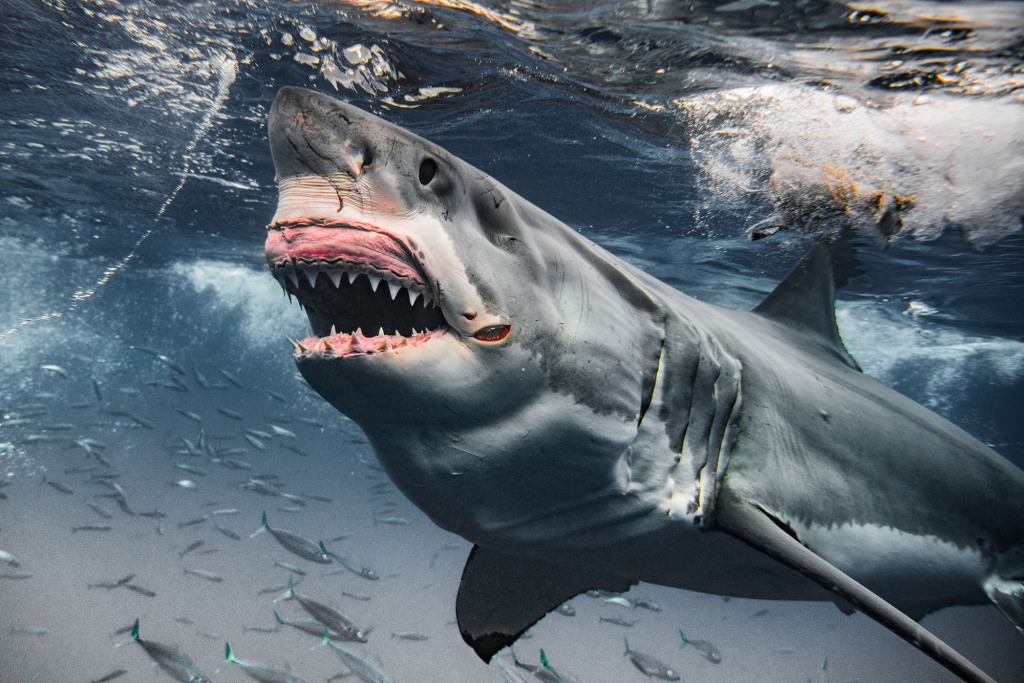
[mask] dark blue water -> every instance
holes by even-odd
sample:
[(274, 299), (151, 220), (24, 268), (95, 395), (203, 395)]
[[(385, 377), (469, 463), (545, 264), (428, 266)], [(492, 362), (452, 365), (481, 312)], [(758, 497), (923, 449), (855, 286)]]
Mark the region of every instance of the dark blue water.
[[(501, 675), (476, 660), (453, 627), (453, 596), (469, 545), (436, 529), (385, 482), (357, 428), (324, 404), (296, 376), (285, 335), (299, 336), (306, 322), (265, 271), (260, 251), (277, 196), (263, 122), (273, 96), (282, 85), (300, 85), (339, 95), (444, 146), (617, 254), (695, 297), (738, 309), (755, 306), (805, 250), (811, 236), (834, 238), (843, 252), (838, 317), (844, 340), (865, 371), (960, 425), (1018, 464), (1024, 466), (1024, 236), (1024, 55), (1020, 40), (1024, 9), (1019, 3), (879, 3), (873, 10), (836, 3), (566, 2), (81, 2), (6, 0), (0, 25), (0, 241), (7, 266), (0, 271), (0, 494), (0, 548), (16, 556), (21, 566), (0, 565), (0, 682), (86, 681), (125, 668), (124, 681), (157, 679), (144, 652), (116, 632), (141, 617), (143, 638), (178, 644), (215, 680), (247, 680), (221, 657), (227, 639), (240, 658), (266, 661), (313, 682), (343, 670), (334, 655), (294, 628), (267, 634), (242, 627), (273, 627), (272, 598), (257, 591), (289, 579), (275, 561), (302, 564), (265, 535), (249, 538), (265, 508), (275, 525), (332, 539), (384, 575), (373, 583), (306, 564), (305, 592), (332, 602), (373, 631), (365, 649), (399, 681), (498, 681)], [(657, 598), (664, 612), (619, 614), (637, 622), (630, 630), (597, 621), (623, 608), (577, 597), (577, 617), (548, 616), (516, 650), (534, 665), (542, 646), (555, 666), (588, 681), (645, 680), (621, 654), (621, 638), (673, 664), (689, 680), (951, 680), (948, 674), (874, 623), (824, 605), (756, 603), (641, 585), (631, 595)], [(1002, 681), (1018, 679), (1024, 644), (999, 615), (989, 608), (947, 610), (924, 623)], [(252, 469), (204, 463), (205, 477), (178, 469), (201, 431)], [(239, 487), (258, 474), (296, 495), (317, 494), (302, 508)], [(677, 627), (717, 643), (724, 661), (715, 666), (678, 644)], [(116, 474), (134, 510), (164, 512), (163, 520), (124, 513), (97, 475)], [(125, 589), (87, 588), (130, 575), (156, 597)], [(216, 570), (222, 583), (183, 574), (182, 568)], [(758, 224), (783, 228), (756, 242), (748, 234)], [(426, 642), (392, 638), (403, 630), (428, 634)], [(109, 531), (70, 531), (81, 525), (110, 525)], [(191, 478), (197, 491), (169, 485)], [(205, 545), (180, 558), (194, 539)]]

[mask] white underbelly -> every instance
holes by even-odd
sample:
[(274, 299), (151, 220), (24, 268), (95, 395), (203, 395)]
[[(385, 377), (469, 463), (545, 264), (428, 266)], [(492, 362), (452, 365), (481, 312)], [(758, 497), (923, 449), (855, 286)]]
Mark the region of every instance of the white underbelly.
[(888, 527), (872, 524), (846, 523), (829, 527), (818, 525), (804, 526), (794, 522), (793, 527), (802, 542), (832, 564), (897, 606), (914, 606), (926, 612), (944, 605), (984, 602), (981, 586), (990, 571), (990, 563), (977, 547), (963, 547), (932, 535), (919, 535)]

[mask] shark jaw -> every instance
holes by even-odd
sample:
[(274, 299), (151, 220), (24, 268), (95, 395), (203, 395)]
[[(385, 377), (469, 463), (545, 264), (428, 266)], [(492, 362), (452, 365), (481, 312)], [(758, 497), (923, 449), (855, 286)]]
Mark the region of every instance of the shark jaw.
[(273, 274), (289, 298), (294, 296), (307, 315), (313, 335), (295, 343), (295, 357), (341, 358), (382, 353), (425, 343), (446, 333), (450, 328), (438, 303), (439, 295), (429, 284), (425, 270), (402, 239), (383, 230), (369, 226), (319, 220), (292, 220), (268, 225), (267, 259)]
[[(431, 279), (406, 240), (384, 229), (365, 224), (309, 219), (274, 222), (269, 226), (266, 253), (271, 272), (289, 298), (294, 297), (309, 319), (312, 335), (293, 343), (296, 360), (315, 359), (319, 360), (386, 353), (424, 344), (453, 331), (440, 304), (440, 282)], [(504, 340), (511, 331), (511, 325), (487, 325), (469, 334), (477, 341), (490, 344)]]

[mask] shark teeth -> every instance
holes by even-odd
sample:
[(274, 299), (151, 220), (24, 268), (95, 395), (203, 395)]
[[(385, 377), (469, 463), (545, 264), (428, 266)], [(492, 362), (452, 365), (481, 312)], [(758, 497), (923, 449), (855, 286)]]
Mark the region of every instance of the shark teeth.
[(301, 341), (289, 340), (293, 347), (293, 356), (298, 359), (333, 358), (372, 355), (417, 346), (446, 334), (446, 330), (436, 330), (420, 332), (414, 337), (384, 334), (382, 330), (373, 336), (365, 336), (360, 329), (351, 334), (341, 334), (323, 338), (311, 337)]
[[(404, 289), (411, 305), (415, 305), (417, 300), (421, 296), (428, 300), (432, 298), (421, 284), (399, 278), (388, 271), (377, 271), (368, 266), (353, 264), (343, 264), (339, 266), (331, 266), (298, 262), (293, 262), (288, 264), (271, 266), (272, 273), (287, 295), (298, 295), (300, 276), (304, 277), (311, 287), (315, 288), (319, 273), (325, 273), (336, 290), (341, 287), (344, 276), (349, 284), (353, 284), (363, 274), (369, 281), (372, 291), (377, 292), (381, 282), (387, 283), (391, 299), (395, 300)], [(286, 285), (291, 282), (291, 289)]]
[[(372, 339), (381, 339), (374, 352), (401, 347), (397, 340), (424, 337), (432, 331), (448, 328), (443, 313), (428, 288), (423, 284), (364, 263), (325, 262), (291, 259), (272, 265), (271, 271), (290, 300), (293, 295), (309, 318), (314, 340), (330, 337), (363, 336), (360, 328), (378, 331)], [(348, 354), (329, 350), (318, 343), (304, 343), (304, 347), (311, 347), (323, 356)], [(387, 284), (387, 289), (381, 287), (382, 282)]]

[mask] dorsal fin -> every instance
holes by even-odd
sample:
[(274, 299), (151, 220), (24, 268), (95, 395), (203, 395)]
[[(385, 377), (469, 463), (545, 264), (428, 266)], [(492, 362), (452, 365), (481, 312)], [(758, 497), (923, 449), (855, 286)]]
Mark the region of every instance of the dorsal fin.
[(813, 338), (826, 350), (850, 367), (859, 371), (860, 367), (845, 348), (840, 337), (835, 317), (833, 272), (830, 253), (825, 245), (815, 244), (801, 260), (753, 312)]

